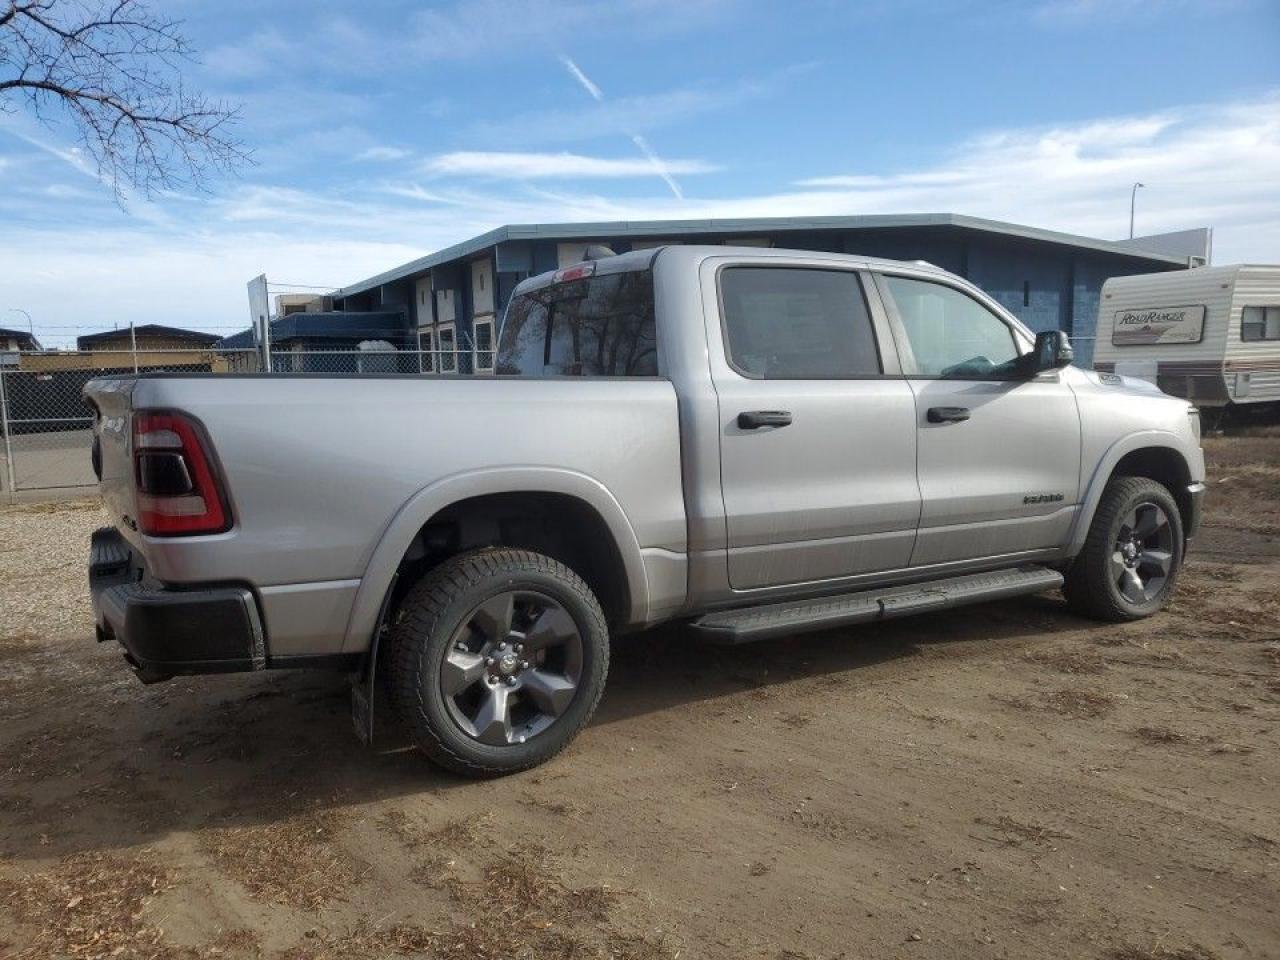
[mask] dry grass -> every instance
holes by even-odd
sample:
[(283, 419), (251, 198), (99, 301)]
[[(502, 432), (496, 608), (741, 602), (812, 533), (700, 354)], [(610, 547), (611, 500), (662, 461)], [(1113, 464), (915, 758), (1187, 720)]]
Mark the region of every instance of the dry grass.
[(1047, 711), (1076, 719), (1094, 719), (1106, 716), (1115, 709), (1115, 698), (1110, 695), (1094, 691), (1066, 688), (1047, 694), (1042, 694), (1037, 701), (1028, 698), (1002, 695), (993, 695), (993, 699), (1014, 708), (1029, 711)]
[(172, 882), (169, 873), (148, 850), (133, 856), (86, 853), (65, 858), (49, 870), (26, 875), (19, 880), (0, 876), (0, 901), (30, 933), (30, 939), (7, 953), (0, 943), (0, 952), (9, 960), (45, 960), (52, 957), (75, 957), (83, 960), (149, 958), (165, 955), (161, 930), (145, 917), (145, 906)]
[(1072, 647), (1045, 647), (1031, 650), (1025, 654), (1025, 660), (1046, 667), (1057, 672), (1072, 675), (1089, 675), (1101, 673), (1105, 668), (1105, 660), (1097, 653), (1086, 648)]
[(432, 829), (414, 821), (403, 810), (390, 810), (377, 821), (378, 829), (400, 841), (406, 848), (444, 848), (450, 850), (458, 850), (473, 845), (479, 841), (492, 822), (491, 817), (485, 813), (467, 817), (452, 819)]
[(1166, 727), (1150, 726), (1141, 726), (1129, 732), (1147, 745), (1171, 745), (1204, 746), (1210, 747), (1212, 753), (1227, 754), (1247, 754), (1253, 752), (1253, 747), (1224, 741), (1214, 735), (1185, 733)]
[(1026, 841), (1039, 844), (1047, 844), (1054, 840), (1071, 839), (1073, 835), (1037, 823), (1020, 821), (1006, 815), (994, 819), (983, 817), (975, 818), (975, 823), (995, 829), (1002, 835), (1000, 839), (1009, 846), (1017, 846)]
[(625, 936), (606, 928), (619, 893), (603, 885), (574, 887), (564, 882), (553, 859), (544, 850), (518, 847), (486, 865), (478, 882), (465, 882), (455, 878), (447, 885), (461, 917), (442, 930), (412, 924), (355, 929), (340, 935), (319, 935), (281, 955), (281, 960), (366, 960), (401, 955), (424, 955), (436, 960), (492, 960), (527, 957), (538, 960), (624, 960), (668, 960), (675, 955), (662, 944), (640, 937)]
[(360, 865), (348, 854), (336, 846), (334, 838), (340, 823), (338, 816), (330, 811), (308, 811), (265, 825), (212, 827), (201, 835), (201, 846), (213, 859), (221, 872), (242, 884), (253, 899), (315, 910), (329, 901), (345, 899), (345, 892), (361, 878)]
[(554, 858), (544, 850), (534, 847), (515, 847), (486, 866), (478, 883), (455, 881), (450, 886), (453, 897), (462, 906), (489, 904), (486, 914), (516, 925), (546, 929), (554, 925), (606, 921), (619, 893), (606, 885), (571, 887), (561, 879)]
[(1112, 949), (1106, 954), (1107, 960), (1218, 960), (1219, 955), (1205, 947), (1197, 944), (1176, 948), (1169, 948), (1159, 942), (1149, 947), (1126, 945)]

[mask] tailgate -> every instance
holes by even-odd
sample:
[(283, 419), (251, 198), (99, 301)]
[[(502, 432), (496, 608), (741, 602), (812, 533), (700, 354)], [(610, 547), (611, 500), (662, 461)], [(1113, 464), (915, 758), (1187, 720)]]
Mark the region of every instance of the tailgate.
[(132, 521), (137, 515), (134, 485), (132, 481), (131, 418), (133, 389), (137, 381), (130, 377), (94, 379), (86, 385), (84, 392), (95, 408), (92, 453), (94, 471), (99, 481), (99, 490), (111, 521), (134, 546), (141, 546), (141, 540)]

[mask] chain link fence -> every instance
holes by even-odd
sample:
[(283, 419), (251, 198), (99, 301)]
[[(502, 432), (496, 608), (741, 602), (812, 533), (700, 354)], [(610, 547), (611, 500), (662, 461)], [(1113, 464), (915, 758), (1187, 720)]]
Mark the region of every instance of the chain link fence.
[[(237, 374), (266, 372), (267, 363), (259, 349), (212, 350), (139, 349), (135, 351), (0, 351), (0, 502), (81, 491), (97, 486), (90, 459), (93, 411), (83, 397), (83, 386), (96, 377), (164, 372), (175, 373)], [(382, 349), (309, 350), (286, 348), (270, 351), (269, 368), (274, 374), (371, 374), (431, 376), (490, 372), (493, 364), (492, 351), (458, 351)]]

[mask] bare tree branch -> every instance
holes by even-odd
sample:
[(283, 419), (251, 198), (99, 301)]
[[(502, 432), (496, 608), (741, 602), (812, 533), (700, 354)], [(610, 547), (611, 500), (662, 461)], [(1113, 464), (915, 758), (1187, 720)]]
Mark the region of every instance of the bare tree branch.
[(154, 14), (142, 0), (7, 0), (0, 0), (0, 110), (13, 111), (15, 101), (26, 103), (36, 118), (51, 126), (50, 108), (59, 108), (73, 122), (85, 151), (96, 165), (99, 177), (122, 199), (128, 186), (147, 196), (188, 185), (203, 189), (212, 175), (232, 173), (252, 160), (244, 146), (232, 133), (239, 115), (236, 107), (184, 89), (179, 66), (191, 59), (192, 49), (180, 30), (180, 23)]

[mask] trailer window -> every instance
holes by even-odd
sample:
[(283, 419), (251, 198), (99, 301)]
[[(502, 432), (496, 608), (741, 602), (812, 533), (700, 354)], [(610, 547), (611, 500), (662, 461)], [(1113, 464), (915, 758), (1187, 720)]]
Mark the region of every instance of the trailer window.
[(546, 376), (658, 376), (657, 346), (652, 271), (646, 270), (601, 274), (554, 284), (514, 297), (508, 307), (500, 337), (495, 373), (499, 375)]
[(1280, 340), (1280, 306), (1245, 306), (1242, 311), (1241, 340), (1246, 341)]

